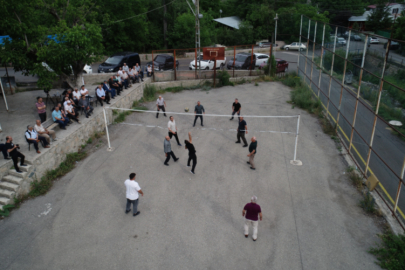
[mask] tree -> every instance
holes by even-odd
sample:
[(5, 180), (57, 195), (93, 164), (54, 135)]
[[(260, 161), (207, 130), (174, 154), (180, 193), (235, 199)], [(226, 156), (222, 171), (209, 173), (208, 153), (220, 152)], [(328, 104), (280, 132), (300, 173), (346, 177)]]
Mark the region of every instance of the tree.
[[(62, 0), (55, 2), (43, 0), (23, 0), (19, 1), (13, 0), (0, 0), (1, 7), (0, 14), (0, 29), (7, 29), (11, 39), (7, 41), (0, 53), (0, 57), (3, 62), (12, 62), (15, 71), (22, 71), (27, 75), (39, 75), (38, 86), (47, 89), (51, 87), (55, 75), (61, 75), (65, 80), (73, 72), (75, 79), (79, 78), (84, 66), (97, 60), (103, 51), (101, 29), (95, 21), (97, 14), (98, 7), (95, 2), (90, 0), (76, 1)], [(43, 62), (47, 63), (54, 71), (53, 73), (43, 66)], [(71, 84), (76, 85), (76, 81)]]
[(329, 14), (330, 21), (334, 24), (345, 26), (347, 26), (348, 20), (351, 16), (359, 16), (363, 14), (367, 5), (367, 2), (363, 0), (342, 0), (338, 1), (334, 0), (316, 0), (311, 2), (318, 7), (321, 12), (328, 12)]
[(376, 5), (376, 7), (369, 15), (365, 25), (367, 29), (375, 32), (379, 30), (384, 30), (388, 28), (392, 25), (392, 20), (390, 16), (390, 11), (389, 7), (384, 0), (380, 0)]

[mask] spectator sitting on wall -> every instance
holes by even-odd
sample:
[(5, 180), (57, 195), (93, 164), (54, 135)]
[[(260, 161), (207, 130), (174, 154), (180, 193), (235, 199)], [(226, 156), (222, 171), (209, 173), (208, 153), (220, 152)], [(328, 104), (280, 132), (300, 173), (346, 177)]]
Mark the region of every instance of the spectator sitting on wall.
[(115, 89), (111, 88), (110, 87), (106, 80), (105, 80), (103, 85), (103, 89), (107, 92), (111, 94), (111, 98), (114, 99), (115, 99), (116, 92)]
[(58, 103), (57, 106), (58, 106), (61, 113), (63, 117), (69, 119), (69, 124), (73, 123), (67, 116), (67, 114), (65, 110), (64, 109), (64, 105), (63, 107), (61, 103)]
[(44, 137), (49, 144), (53, 144), (52, 143), (50, 139), (52, 136), (53, 141), (54, 141), (58, 140), (56, 138), (55, 131), (53, 130), (49, 130), (43, 127), (40, 120), (36, 120), (36, 125), (34, 126), (34, 130), (37, 132), (39, 137)]
[(109, 84), (110, 88), (114, 88), (117, 92), (117, 95), (120, 95), (120, 93), (122, 90), (122, 86), (120, 86), (117, 80), (115, 80), (114, 76), (110, 76), (112, 77), (109, 80)]
[(128, 72), (129, 70), (129, 68), (126, 63), (124, 63), (122, 69), (123, 71)]
[(121, 78), (123, 85), (125, 86), (125, 90), (126, 89), (130, 86), (128, 80), (128, 75), (124, 70), (121, 76)]
[(38, 142), (41, 142), (44, 148), (48, 148), (50, 147), (48, 144), (48, 143), (44, 137), (39, 137), (37, 132), (33, 129), (33, 126), (29, 125), (28, 127), (27, 125), (27, 130), (25, 134), (25, 136), (29, 144), (34, 144), (34, 147), (37, 152), (38, 153), (42, 153), (39, 151)]
[(72, 119), (76, 121), (80, 124), (81, 124), (78, 118), (79, 116), (75, 111), (72, 105), (72, 103), (69, 99), (67, 102), (67, 103), (64, 108), (65, 108), (65, 112), (70, 120), (71, 119)]
[(118, 71), (118, 76), (121, 76), (123, 73), (122, 67), (120, 67)]
[(129, 68), (128, 75), (130, 79), (132, 82), (133, 83), (135, 83), (137, 79), (137, 75), (136, 77), (134, 70), (131, 68)]
[(139, 77), (140, 75), (141, 81), (143, 81), (143, 77), (144, 75), (140, 65), (137, 63), (136, 64), (135, 69), (138, 74)]
[(63, 117), (62, 113), (59, 108), (57, 105), (52, 113), (52, 118), (55, 123), (58, 123), (60, 128), (65, 130), (66, 128), (67, 125), (68, 127), (69, 119), (64, 117)]
[(90, 116), (93, 111), (93, 107), (90, 104), (90, 103), (87, 98), (83, 95), (79, 102), (79, 106), (84, 109), (84, 111), (87, 119)]
[(99, 101), (102, 107), (103, 105), (103, 101), (106, 101), (107, 104), (111, 104), (109, 102), (110, 100), (108, 95), (106, 95), (106, 93), (102, 87), (102, 85), (99, 85), (96, 90), (97, 101)]
[(151, 77), (153, 74), (152, 67), (149, 65), (148, 64), (147, 71), (147, 77)]

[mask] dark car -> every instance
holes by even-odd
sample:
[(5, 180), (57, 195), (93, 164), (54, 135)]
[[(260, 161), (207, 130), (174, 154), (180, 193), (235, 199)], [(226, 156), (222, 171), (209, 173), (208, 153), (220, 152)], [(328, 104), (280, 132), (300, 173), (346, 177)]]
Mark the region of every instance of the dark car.
[(104, 73), (117, 72), (122, 65), (126, 62), (127, 66), (132, 67), (136, 65), (137, 62), (140, 66), (141, 64), (140, 58), (138, 53), (132, 52), (120, 52), (122, 53), (117, 53), (108, 58), (106, 61), (99, 65), (98, 69), (98, 73)]
[[(288, 70), (289, 63), (287, 61), (280, 59), (276, 58), (276, 73), (285, 72), (289, 71)], [(268, 63), (268, 61), (265, 63), (261, 64), (261, 66), (259, 66), (259, 69), (263, 69), (265, 65), (269, 64)]]
[[(390, 48), (388, 49), (392, 50), (396, 50), (400, 48), (400, 44), (398, 42), (392, 41), (391, 40)], [(384, 44), (384, 49), (386, 49), (388, 42)]]
[(351, 35), (350, 38), (351, 41), (362, 41), (361, 37), (358, 35)]
[[(256, 63), (256, 56), (257, 55), (253, 54), (253, 59), (250, 58), (252, 57), (251, 53), (237, 53), (235, 57), (235, 69), (244, 69), (248, 70), (250, 69), (254, 70)], [(233, 59), (227, 63), (227, 67), (228, 69), (232, 69), (233, 67), (233, 63), (234, 63)]]
[[(147, 63), (146, 65), (151, 65), (156, 71), (169, 70), (174, 69), (174, 57), (170, 55), (164, 54), (160, 54), (162, 55), (157, 55), (153, 61), (153, 65), (152, 66), (152, 61)], [(179, 67), (179, 62), (180, 61), (176, 60), (176, 69), (180, 68)]]

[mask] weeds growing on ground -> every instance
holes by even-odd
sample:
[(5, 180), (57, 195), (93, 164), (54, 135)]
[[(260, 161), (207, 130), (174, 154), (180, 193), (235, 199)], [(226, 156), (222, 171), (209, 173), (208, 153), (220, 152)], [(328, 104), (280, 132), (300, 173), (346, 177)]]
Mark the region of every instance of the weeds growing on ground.
[(376, 212), (376, 205), (375, 200), (372, 196), (369, 190), (367, 190), (367, 191), (363, 193), (363, 199), (360, 200), (360, 207), (362, 207), (367, 213), (371, 214), (375, 214)]
[(359, 190), (362, 188), (363, 181), (362, 178), (354, 169), (350, 171), (349, 170), (350, 166), (348, 169), (348, 174), (349, 178), (354, 186)]
[(158, 91), (156, 86), (151, 84), (146, 84), (144, 88), (144, 90), (143, 97), (146, 102), (153, 101), (155, 99), (155, 95), (157, 92)]
[(368, 251), (377, 257), (378, 262), (376, 263), (384, 269), (397, 270), (401, 270), (405, 269), (405, 235), (403, 234), (396, 235), (391, 232), (386, 233), (381, 235), (378, 235), (382, 241), (376, 248), (372, 248)]
[(218, 82), (217, 87), (227, 86), (232, 85), (232, 86), (234, 85), (230, 80), (230, 75), (227, 71), (223, 70), (218, 72), (217, 73), (216, 75), (219, 80), (219, 84)]

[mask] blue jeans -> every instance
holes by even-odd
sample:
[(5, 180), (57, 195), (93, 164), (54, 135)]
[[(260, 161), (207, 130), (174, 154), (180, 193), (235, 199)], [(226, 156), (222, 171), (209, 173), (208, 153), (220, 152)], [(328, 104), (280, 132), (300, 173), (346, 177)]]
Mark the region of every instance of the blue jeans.
[(106, 91), (110, 93), (112, 98), (116, 96), (116, 90), (112, 88), (110, 89), (112, 90), (108, 90)]
[(136, 214), (138, 212), (137, 208), (139, 199), (133, 200), (127, 199), (126, 210), (126, 212), (129, 212), (130, 210), (131, 204), (132, 202), (133, 208), (133, 214)]
[(123, 83), (125, 87), (125, 89), (127, 89), (129, 84), (128, 81), (128, 79), (124, 79), (126, 80), (123, 80)]
[(65, 116), (64, 121), (58, 120), (55, 121), (55, 123), (58, 123), (60, 128), (64, 128), (67, 126), (65, 125), (69, 123), (69, 119), (66, 117)]

